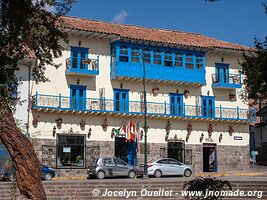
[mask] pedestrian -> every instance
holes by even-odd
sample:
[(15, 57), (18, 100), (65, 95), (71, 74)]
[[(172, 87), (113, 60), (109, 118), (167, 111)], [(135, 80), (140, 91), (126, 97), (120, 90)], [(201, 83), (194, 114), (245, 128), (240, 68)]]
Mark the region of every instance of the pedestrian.
[(251, 153), (251, 157), (253, 166), (255, 163), (256, 165), (256, 153), (257, 155), (256, 151), (252, 150)]

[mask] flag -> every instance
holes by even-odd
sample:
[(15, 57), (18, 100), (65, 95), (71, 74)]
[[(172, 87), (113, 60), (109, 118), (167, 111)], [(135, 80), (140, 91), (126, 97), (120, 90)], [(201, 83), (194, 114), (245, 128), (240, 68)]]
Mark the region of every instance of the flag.
[(131, 131), (130, 133), (131, 129), (131, 123), (132, 122), (128, 121), (126, 129), (127, 131), (127, 139), (128, 141), (131, 137)]
[(136, 125), (137, 131), (137, 140), (140, 141), (140, 133), (141, 135), (140, 128), (140, 123), (138, 121)]
[(132, 120), (130, 123), (130, 138), (134, 143), (134, 123)]

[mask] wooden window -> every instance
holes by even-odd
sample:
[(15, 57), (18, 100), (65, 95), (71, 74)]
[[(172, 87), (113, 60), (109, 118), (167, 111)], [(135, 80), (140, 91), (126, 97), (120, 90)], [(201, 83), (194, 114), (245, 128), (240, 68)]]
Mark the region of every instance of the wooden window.
[(158, 49), (154, 51), (154, 57), (153, 55), (154, 60), (154, 64), (158, 65), (162, 65), (162, 59), (160, 49), (159, 51)]

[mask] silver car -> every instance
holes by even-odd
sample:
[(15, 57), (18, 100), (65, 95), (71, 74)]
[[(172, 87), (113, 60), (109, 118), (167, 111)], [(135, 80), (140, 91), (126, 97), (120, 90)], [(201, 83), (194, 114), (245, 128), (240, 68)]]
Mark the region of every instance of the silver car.
[(127, 163), (122, 160), (118, 158), (112, 157), (108, 157), (106, 158), (100, 158), (96, 161), (95, 165), (91, 166), (88, 170), (88, 176), (91, 177), (93, 176), (99, 178), (97, 179), (102, 179), (106, 177), (113, 177), (122, 176), (126, 176), (130, 178), (135, 178), (137, 173), (135, 166), (128, 165)]
[(182, 175), (186, 177), (190, 177), (192, 175), (193, 171), (192, 167), (193, 166), (184, 164), (174, 159), (168, 158), (164, 158), (157, 160), (147, 165), (148, 169), (148, 175), (154, 176), (158, 178), (162, 176), (169, 175)]

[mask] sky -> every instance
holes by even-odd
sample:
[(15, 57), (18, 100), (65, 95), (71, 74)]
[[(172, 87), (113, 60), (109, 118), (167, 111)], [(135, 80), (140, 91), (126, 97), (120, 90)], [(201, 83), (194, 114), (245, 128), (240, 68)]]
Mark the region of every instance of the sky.
[(207, 2), (204, 0), (94, 0), (78, 0), (78, 2), (74, 4), (71, 11), (68, 15), (73, 16), (109, 22), (138, 25), (149, 27), (178, 30), (203, 34), (214, 38), (245, 45), (252, 47), (254, 46), (253, 39), (255, 36), (263, 40), (267, 33), (267, 14), (266, 14), (260, 0), (220, 0), (213, 3)]

